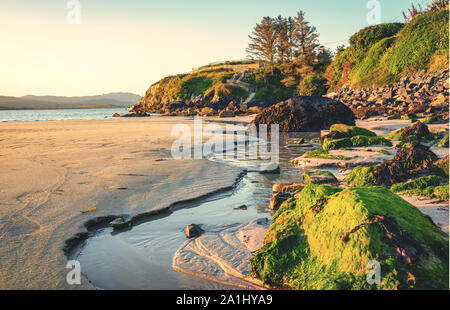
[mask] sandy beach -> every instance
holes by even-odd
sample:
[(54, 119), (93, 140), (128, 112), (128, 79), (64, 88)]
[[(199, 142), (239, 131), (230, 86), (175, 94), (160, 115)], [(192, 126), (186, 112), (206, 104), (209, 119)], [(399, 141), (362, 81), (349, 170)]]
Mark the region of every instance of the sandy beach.
[(192, 125), (192, 120), (173, 118), (162, 118), (29, 122), (0, 123), (0, 220), (0, 289), (85, 289), (94, 287), (83, 277), (81, 286), (70, 286), (66, 283), (67, 259), (63, 251), (65, 241), (77, 233), (85, 231), (84, 222), (103, 216), (126, 214), (133, 216), (153, 210), (163, 209), (178, 201), (190, 199), (233, 185), (241, 169), (205, 160), (175, 160), (171, 158), (170, 147), (175, 138), (170, 136), (171, 126), (181, 123)]

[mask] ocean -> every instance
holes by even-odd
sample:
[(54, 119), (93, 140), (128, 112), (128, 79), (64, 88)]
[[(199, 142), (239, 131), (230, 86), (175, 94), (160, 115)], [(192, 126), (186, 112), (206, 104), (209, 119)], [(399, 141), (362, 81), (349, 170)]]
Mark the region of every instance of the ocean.
[(100, 119), (111, 118), (114, 113), (124, 114), (128, 111), (124, 108), (100, 108), (96, 109), (57, 109), (35, 110), (0, 110), (0, 122), (11, 122), (34, 121), (42, 121), (65, 120), (81, 120)]

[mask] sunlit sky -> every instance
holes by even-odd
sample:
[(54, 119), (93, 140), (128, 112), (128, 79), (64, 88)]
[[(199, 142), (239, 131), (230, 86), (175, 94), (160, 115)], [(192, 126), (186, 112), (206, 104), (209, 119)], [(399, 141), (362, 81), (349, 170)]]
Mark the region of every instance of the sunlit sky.
[[(221, 0), (79, 0), (81, 7), (81, 24), (69, 25), (66, 21), (68, 0), (0, 0), (0, 95), (21, 96), (29, 94), (42, 95), (82, 96), (114, 92), (131, 92), (143, 95), (150, 85), (165, 76), (190, 71), (195, 67), (217, 61), (245, 59), (248, 37), (255, 24), (264, 16), (294, 16), (298, 10), (303, 10), (308, 21), (317, 28), (320, 35), (320, 43), (333, 50), (339, 45), (347, 43), (350, 36), (361, 28), (368, 26), (366, 16), (369, 11), (366, 7), (368, 0), (347, 0), (343, 1), (329, 0)], [(403, 22), (402, 14), (412, 3), (425, 5), (431, 1), (421, 0), (378, 0), (381, 4), (381, 22)]]

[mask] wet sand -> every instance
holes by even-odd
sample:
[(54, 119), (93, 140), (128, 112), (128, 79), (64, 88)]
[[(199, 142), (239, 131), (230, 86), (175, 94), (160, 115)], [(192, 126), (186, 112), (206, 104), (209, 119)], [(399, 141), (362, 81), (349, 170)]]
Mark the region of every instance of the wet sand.
[(67, 258), (62, 250), (66, 241), (75, 234), (86, 230), (83, 224), (89, 220), (103, 216), (127, 214), (132, 216), (153, 210), (165, 208), (178, 201), (190, 199), (233, 185), (241, 169), (206, 160), (175, 160), (171, 158), (170, 147), (175, 138), (170, 135), (172, 126), (181, 123), (192, 125), (191, 119), (166, 118), (125, 119), (4, 123), (0, 124), (0, 225), (0, 289), (84, 289), (93, 287), (84, 276), (81, 285), (69, 286), (66, 282)]

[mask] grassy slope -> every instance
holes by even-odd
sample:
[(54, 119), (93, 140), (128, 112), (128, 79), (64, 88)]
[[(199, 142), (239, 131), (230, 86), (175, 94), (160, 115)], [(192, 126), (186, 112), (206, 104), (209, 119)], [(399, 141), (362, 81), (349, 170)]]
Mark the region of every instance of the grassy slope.
[(435, 12), (428, 12), (418, 16), (408, 23), (404, 25), (396, 23), (392, 24), (383, 24), (365, 28), (351, 37), (350, 46), (338, 54), (328, 69), (326, 75), (333, 90), (337, 89), (344, 84), (348, 84), (358, 87), (369, 87), (373, 85), (383, 85), (399, 81), (402, 76), (409, 75), (414, 75), (420, 72), (431, 72), (445, 68), (448, 64), (448, 9)]

